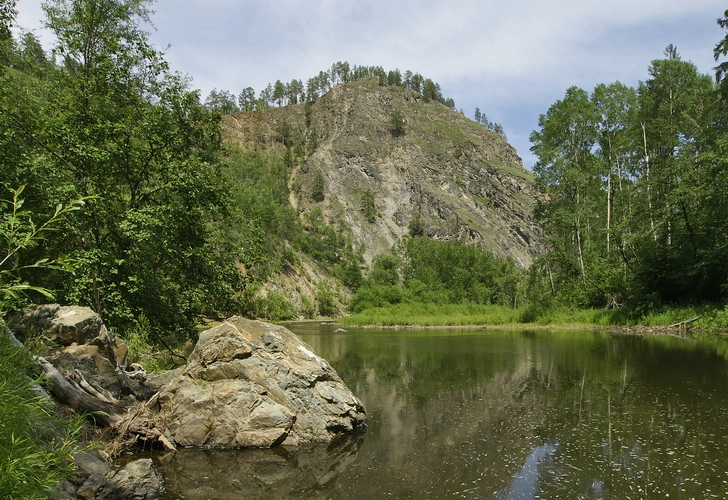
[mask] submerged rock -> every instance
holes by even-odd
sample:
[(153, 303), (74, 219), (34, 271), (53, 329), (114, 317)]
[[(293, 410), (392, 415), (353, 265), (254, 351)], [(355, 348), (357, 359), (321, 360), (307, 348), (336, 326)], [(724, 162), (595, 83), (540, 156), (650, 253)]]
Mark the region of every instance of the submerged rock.
[(162, 425), (168, 439), (183, 447), (225, 448), (272, 447), (280, 444), (289, 445), (330, 441), (338, 435), (367, 427), (365, 412), (362, 404), (349, 390), (332, 367), (294, 334), (284, 327), (234, 316), (222, 324), (202, 333), (183, 373), (162, 387), (157, 399)]
[(161, 476), (152, 465), (152, 459), (147, 458), (133, 461), (117, 471), (113, 471), (106, 476), (106, 482), (100, 489), (96, 497), (99, 500), (148, 500), (160, 498), (164, 491), (163, 481)]

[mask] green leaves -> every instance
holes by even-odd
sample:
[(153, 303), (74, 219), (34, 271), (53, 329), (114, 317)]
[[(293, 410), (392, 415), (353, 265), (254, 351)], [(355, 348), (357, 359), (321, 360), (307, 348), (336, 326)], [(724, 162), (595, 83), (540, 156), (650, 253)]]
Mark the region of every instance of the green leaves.
[(390, 125), (390, 131), (394, 137), (403, 137), (406, 133), (406, 126), (404, 117), (403, 113), (399, 110), (396, 109), (391, 112), (389, 123)]
[(441, 242), (422, 237), (404, 237), (394, 248), (395, 255), (379, 255), (374, 258), (369, 275), (352, 299), (351, 310), (358, 313), (365, 309), (403, 302), (451, 304), (467, 303), (484, 304), (498, 304), (510, 307), (517, 307), (520, 297), (523, 274), (510, 259), (495, 259), (489, 252), (458, 242)]
[[(16, 208), (2, 222), (10, 247), (0, 255), (0, 271), (12, 262), (14, 271), (4, 277), (8, 292), (16, 296), (35, 289), (25, 287), (24, 275), (33, 272), (33, 284), (39, 291), (55, 289), (58, 300), (89, 305), (103, 315), (108, 324), (121, 328), (130, 327), (143, 312), (149, 319), (154, 333), (190, 332), (199, 314), (219, 308), (235, 308), (235, 296), (242, 286), (229, 245), (218, 244), (213, 238), (213, 225), (228, 216), (228, 188), (222, 176), (220, 117), (201, 106), (196, 93), (189, 90), (185, 79), (169, 73), (165, 60), (149, 43), (143, 27), (149, 20), (148, 0), (51, 0), (44, 5), (48, 25), (58, 39), (56, 50), (62, 64), (40, 73), (7, 72), (0, 92), (0, 178), (7, 188), (25, 184), (24, 203), (5, 201)], [(55, 272), (70, 264), (68, 259), (43, 260), (50, 254), (70, 255), (78, 262), (75, 276)], [(68, 201), (98, 199), (80, 211), (81, 204)], [(46, 225), (35, 227), (34, 220), (47, 220)], [(57, 208), (46, 216), (48, 204)]]
[(539, 119), (539, 130), (532, 132), (533, 151), (539, 158), (533, 171), (550, 191), (550, 197), (539, 206), (538, 211), (551, 251), (539, 264), (540, 273), (547, 273), (549, 288), (540, 287), (541, 293), (556, 294), (569, 304), (585, 307), (618, 307), (623, 304), (653, 303), (698, 300), (715, 300), (725, 296), (727, 290), (719, 291), (718, 283), (724, 283), (728, 272), (727, 265), (705, 260), (706, 248), (715, 248), (717, 241), (715, 209), (724, 214), (722, 203), (712, 203), (724, 187), (713, 180), (721, 178), (720, 167), (709, 174), (707, 152), (716, 133), (717, 92), (708, 76), (699, 74), (693, 63), (682, 61), (675, 46), (667, 46), (664, 59), (652, 61), (648, 71), (650, 77), (635, 90), (617, 82), (597, 85), (592, 94), (573, 87)]
[[(9, 339), (4, 333), (0, 335), (0, 471), (0, 498), (46, 499), (53, 486), (67, 477), (76, 468), (71, 456), (81, 450), (76, 441), (82, 428), (80, 417), (65, 424), (55, 421), (51, 416), (48, 402), (34, 394), (32, 386), (38, 382), (29, 377), (30, 358), (27, 354), (11, 344)], [(0, 329), (5, 327), (0, 320)]]
[(49, 299), (53, 299), (53, 293), (45, 287), (29, 285), (23, 278), (22, 274), (29, 269), (72, 271), (71, 259), (64, 255), (53, 259), (43, 257), (26, 264), (20, 258), (21, 251), (30, 249), (41, 242), (47, 232), (53, 230), (60, 222), (63, 217), (82, 208), (89, 198), (77, 200), (67, 205), (57, 204), (54, 214), (39, 226), (34, 222), (30, 211), (22, 209), (25, 200), (20, 197), (26, 186), (22, 186), (11, 191), (13, 197), (9, 200), (0, 200), (0, 242), (5, 250), (0, 256), (0, 312), (4, 311), (8, 306), (17, 305), (18, 301), (29, 291), (34, 291)]

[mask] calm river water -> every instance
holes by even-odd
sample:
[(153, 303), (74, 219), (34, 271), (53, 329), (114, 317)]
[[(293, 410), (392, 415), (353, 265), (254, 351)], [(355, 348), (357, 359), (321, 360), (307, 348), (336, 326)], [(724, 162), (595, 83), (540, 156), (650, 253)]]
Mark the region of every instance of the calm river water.
[(369, 430), (328, 445), (293, 450), (183, 451), (155, 456), (156, 465), (165, 477), (168, 498), (202, 499), (265, 498), (357, 499), (406, 498), (533, 499), (728, 498), (728, 361), (718, 353), (719, 345), (666, 337), (641, 337), (588, 332), (445, 330), (356, 330), (336, 334), (333, 326), (305, 323), (287, 325), (333, 366), (368, 409)]

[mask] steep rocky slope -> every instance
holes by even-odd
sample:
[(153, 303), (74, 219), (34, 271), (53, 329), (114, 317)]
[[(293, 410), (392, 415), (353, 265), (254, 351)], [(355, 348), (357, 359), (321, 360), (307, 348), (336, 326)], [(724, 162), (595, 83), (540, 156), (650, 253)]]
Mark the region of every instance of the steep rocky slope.
[[(293, 163), (290, 181), (291, 203), (303, 213), (318, 208), (330, 222), (343, 221), (351, 231), (355, 248), (361, 249), (367, 263), (378, 253), (385, 252), (403, 235), (408, 233), (411, 223), (418, 217), (424, 235), (441, 240), (458, 240), (491, 250), (495, 255), (511, 257), (523, 269), (544, 249), (539, 241), (540, 229), (533, 219), (533, 209), (541, 194), (513, 148), (503, 138), (436, 101), (425, 102), (420, 94), (400, 87), (379, 86), (375, 80), (362, 80), (335, 87), (312, 105), (291, 105), (262, 112), (230, 115), (224, 118), (226, 139), (248, 149), (278, 148), (283, 156), (284, 145), (306, 144), (306, 154)], [(392, 113), (402, 113), (405, 134), (396, 136), (392, 130)]]

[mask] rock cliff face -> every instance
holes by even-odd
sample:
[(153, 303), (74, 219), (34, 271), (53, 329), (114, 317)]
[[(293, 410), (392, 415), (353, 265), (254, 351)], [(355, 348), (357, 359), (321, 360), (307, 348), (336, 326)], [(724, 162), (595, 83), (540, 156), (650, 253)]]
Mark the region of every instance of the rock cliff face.
[[(296, 105), (255, 113), (243, 113), (227, 116), (224, 121), (227, 139), (248, 149), (283, 148), (282, 142), (307, 142), (308, 156), (292, 168), (290, 183), (292, 190), (291, 203), (303, 212), (320, 209), (330, 223), (343, 221), (352, 232), (355, 248), (362, 249), (367, 263), (378, 253), (385, 252), (403, 235), (408, 233), (411, 224), (418, 216), (423, 234), (438, 240), (458, 240), (491, 250), (498, 257), (512, 257), (519, 267), (526, 268), (543, 249), (539, 241), (541, 230), (533, 219), (533, 209), (541, 194), (513, 148), (503, 138), (436, 101), (425, 102), (419, 93), (397, 87), (379, 86), (375, 80), (362, 80), (335, 87), (311, 106)], [(393, 135), (391, 118), (396, 111), (404, 118), (404, 135)]]

